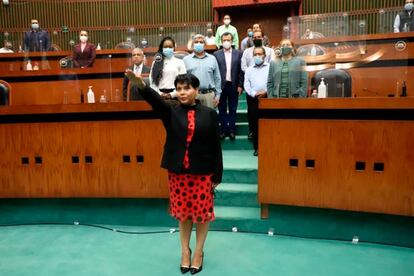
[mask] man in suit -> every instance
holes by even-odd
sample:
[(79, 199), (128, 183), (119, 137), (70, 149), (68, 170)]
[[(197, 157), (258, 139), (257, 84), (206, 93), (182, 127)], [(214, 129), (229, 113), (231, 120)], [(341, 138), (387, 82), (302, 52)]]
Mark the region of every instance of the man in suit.
[(224, 139), (227, 134), (233, 141), (235, 139), (236, 127), (236, 114), (238, 102), (238, 96), (243, 92), (243, 73), (241, 69), (241, 60), (242, 54), (239, 50), (233, 49), (232, 45), (233, 43), (233, 34), (226, 32), (221, 37), (221, 41), (223, 48), (215, 52), (214, 55), (217, 60), (221, 77), (222, 94), (221, 95), (218, 107), (219, 111), (219, 117), (221, 128), (220, 138)]
[[(145, 56), (143, 50), (140, 48), (134, 48), (132, 51), (132, 60), (133, 64), (129, 69), (133, 71), (137, 77), (139, 77), (143, 74), (149, 74), (150, 72), (150, 68), (144, 65), (144, 60)], [(137, 100), (143, 100), (143, 98), (140, 94), (138, 90), (138, 87), (134, 85), (131, 85), (130, 92), (130, 100), (134, 101)], [(129, 80), (125, 75), (123, 82), (123, 96), (124, 100), (127, 100), (127, 91)]]
[(31, 30), (25, 33), (24, 38), (24, 51), (27, 52), (44, 51), (48, 51), (50, 47), (50, 41), (48, 33), (40, 28), (39, 23), (37, 19), (32, 19), (31, 22)]

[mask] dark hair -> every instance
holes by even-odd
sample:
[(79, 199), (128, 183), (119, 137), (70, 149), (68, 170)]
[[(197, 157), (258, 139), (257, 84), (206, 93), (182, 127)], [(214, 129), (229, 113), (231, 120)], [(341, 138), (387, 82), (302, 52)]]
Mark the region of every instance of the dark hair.
[(264, 47), (262, 46), (258, 46), (260, 47), (254, 47), (253, 52), (253, 57), (254, 55), (254, 51), (257, 49), (261, 49), (264, 55), (266, 56), (266, 52)]
[(233, 34), (230, 33), (230, 32), (226, 32), (222, 34), (221, 37), (221, 41), (225, 35), (226, 36), (230, 35), (233, 42)]
[(185, 73), (187, 74), (182, 74), (177, 76), (174, 82), (175, 89), (176, 87), (177, 89), (177, 84), (184, 84), (192, 86), (195, 89), (199, 88), (200, 82), (198, 78), (192, 74), (190, 73)]
[(173, 38), (169, 36), (167, 36), (162, 39), (159, 45), (158, 52), (162, 58), (158, 61), (155, 61), (152, 68), (152, 72), (151, 76), (154, 83), (158, 86), (162, 77), (162, 73), (164, 65), (163, 45), (165, 41), (171, 41), (173, 44), (174, 49), (175, 47), (175, 42)]

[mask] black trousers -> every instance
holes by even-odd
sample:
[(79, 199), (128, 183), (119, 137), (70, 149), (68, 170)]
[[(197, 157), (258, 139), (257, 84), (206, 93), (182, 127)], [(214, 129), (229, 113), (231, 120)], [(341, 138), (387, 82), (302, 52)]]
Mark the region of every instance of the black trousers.
[(248, 118), (250, 131), (252, 132), (253, 138), (253, 145), (255, 150), (259, 149), (258, 148), (258, 129), (259, 105), (258, 107), (259, 100), (256, 98), (250, 97), (250, 96), (246, 94), (247, 103), (248, 107)]

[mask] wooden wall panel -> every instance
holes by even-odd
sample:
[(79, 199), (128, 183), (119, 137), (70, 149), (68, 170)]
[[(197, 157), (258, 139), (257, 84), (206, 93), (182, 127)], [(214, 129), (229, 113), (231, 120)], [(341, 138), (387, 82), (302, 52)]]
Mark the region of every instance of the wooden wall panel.
[[(167, 177), (166, 171), (160, 168), (162, 146), (165, 136), (161, 121), (157, 120), (140, 120), (118, 121), (35, 123), (7, 124), (0, 124), (0, 137), (10, 142), (0, 145), (0, 149), (3, 157), (0, 161), (0, 197), (4, 198), (15, 197), (139, 197), (164, 198), (168, 196)], [(123, 163), (122, 155), (129, 155), (132, 163)], [(80, 156), (80, 164), (72, 164), (72, 156)], [(93, 164), (85, 164), (84, 156), (92, 156)], [(21, 157), (29, 157), (29, 165), (22, 165)], [(42, 164), (38, 165), (34, 163), (35, 156), (42, 157)], [(143, 163), (137, 163), (136, 155), (141, 155), (145, 158)]]
[[(410, 121), (318, 120), (309, 119), (303, 120), (295, 120), (261, 119), (259, 129), (259, 202), (264, 203), (280, 204), (372, 212), (414, 216), (414, 172), (412, 168), (414, 160), (413, 152), (409, 150), (414, 131), (414, 123)], [(366, 169), (362, 171), (357, 171), (354, 166), (356, 161), (366, 162)], [(378, 172), (373, 169), (374, 162), (384, 162), (384, 171)], [(289, 158), (297, 158), (300, 162), (297, 168), (289, 166)], [(305, 163), (306, 159), (315, 160), (315, 169), (306, 168)]]

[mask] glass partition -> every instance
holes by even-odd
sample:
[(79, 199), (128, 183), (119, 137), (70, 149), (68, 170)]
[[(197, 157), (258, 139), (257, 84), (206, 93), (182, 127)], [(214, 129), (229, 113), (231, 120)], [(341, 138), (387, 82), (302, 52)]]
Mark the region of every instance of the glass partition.
[[(7, 40), (13, 52), (9, 53), (0, 53), (0, 79), (10, 86), (11, 93), (8, 97), (7, 103), (13, 105), (73, 104), (92, 101), (91, 95), (88, 99), (88, 91), (93, 90), (95, 102), (119, 102), (134, 99), (134, 95), (130, 95), (124, 81), (124, 73), (126, 68), (133, 68), (132, 50), (136, 47), (143, 49), (143, 54), (139, 53), (135, 58), (143, 58), (143, 64), (149, 69), (144, 71), (142, 76), (147, 77), (162, 37), (171, 36), (176, 42), (176, 57), (181, 58), (188, 54), (188, 50), (191, 46), (192, 36), (199, 33), (205, 34), (208, 27), (213, 27), (211, 23), (194, 25), (170, 26), (162, 26), (151, 28), (113, 28), (109, 30), (88, 30), (88, 41), (95, 47), (80, 48), (80, 31), (64, 29), (57, 31), (47, 31), (50, 38), (49, 51), (28, 51), (23, 44), (24, 32), (5, 32), (1, 34), (3, 40)], [(94, 51), (94, 58), (91, 57)]]

